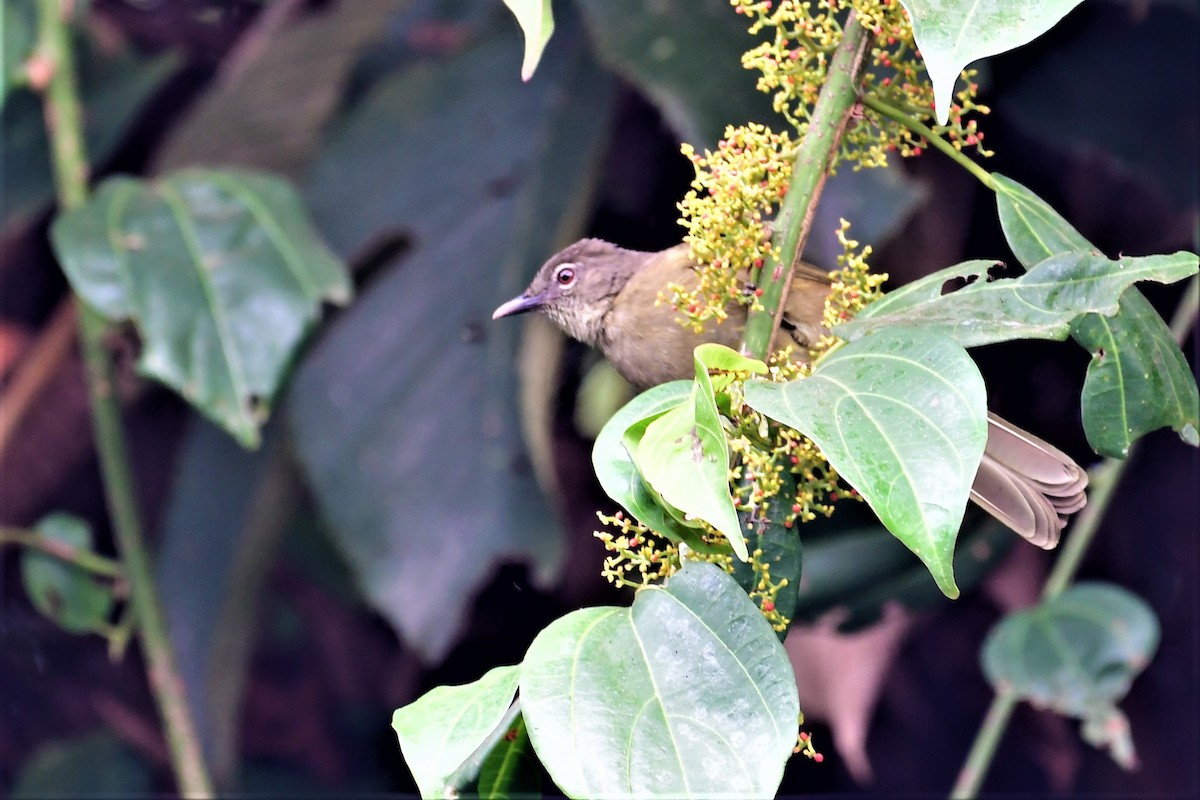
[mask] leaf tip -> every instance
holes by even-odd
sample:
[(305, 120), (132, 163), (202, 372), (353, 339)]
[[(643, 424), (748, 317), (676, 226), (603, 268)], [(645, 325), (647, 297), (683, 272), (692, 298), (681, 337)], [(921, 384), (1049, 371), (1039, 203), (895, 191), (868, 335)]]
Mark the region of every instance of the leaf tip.
[(1191, 423), (1186, 423), (1179, 431), (1180, 438), (1187, 444), (1196, 447), (1200, 447), (1200, 434), (1195, 425)]

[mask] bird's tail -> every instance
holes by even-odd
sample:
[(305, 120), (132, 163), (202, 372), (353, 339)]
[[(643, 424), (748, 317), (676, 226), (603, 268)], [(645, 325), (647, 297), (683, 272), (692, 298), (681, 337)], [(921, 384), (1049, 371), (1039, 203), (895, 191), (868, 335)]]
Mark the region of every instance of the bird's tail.
[(1046, 549), (1055, 548), (1068, 517), (1086, 505), (1087, 473), (1066, 454), (1039, 438), (989, 412), (988, 439), (984, 455), (972, 487), (971, 498), (987, 512), (1034, 544)]

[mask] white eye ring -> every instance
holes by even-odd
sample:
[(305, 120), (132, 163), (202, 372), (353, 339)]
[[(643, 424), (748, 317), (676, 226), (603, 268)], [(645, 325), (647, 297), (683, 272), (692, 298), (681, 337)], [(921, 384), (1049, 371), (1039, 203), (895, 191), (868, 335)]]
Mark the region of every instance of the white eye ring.
[(572, 263), (565, 263), (560, 265), (555, 269), (553, 277), (557, 284), (564, 287), (569, 286), (576, 280), (576, 265)]

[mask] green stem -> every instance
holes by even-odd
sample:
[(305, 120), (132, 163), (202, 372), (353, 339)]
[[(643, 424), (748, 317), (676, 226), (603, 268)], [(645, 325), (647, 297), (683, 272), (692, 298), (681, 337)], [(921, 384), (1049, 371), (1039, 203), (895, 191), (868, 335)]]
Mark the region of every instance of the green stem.
[(867, 94), (860, 99), (863, 105), (885, 117), (891, 119), (923, 137), (928, 143), (948, 156), (977, 178), (990, 190), (995, 191), (995, 185), (989, 172), (973, 161), (930, 128), (903, 111), (887, 104), (874, 96)]
[(958, 776), (950, 795), (951, 800), (968, 800), (977, 796), (978, 791), (1017, 703), (1017, 698), (1011, 691), (998, 690), (990, 706), (966, 760)]
[(36, 550), (65, 562), (72, 564), (88, 572), (102, 577), (119, 578), (124, 574), (119, 562), (99, 555), (89, 550), (79, 548), (62, 541), (41, 535), (36, 531), (16, 528), (2, 527), (0, 531), (0, 544), (14, 544)]
[[(211, 797), (212, 790), (176, 663), (167, 635), (165, 618), (153, 578), (151, 560), (146, 547), (116, 387), (115, 369), (105, 346), (107, 323), (96, 311), (80, 303), (79, 326), (97, 448), (109, 512), (130, 589), (131, 602), (147, 664), (148, 680), (161, 716), (180, 792), (187, 797)], [(39, 42), (35, 57), (43, 59), (52, 74), (45, 88), (45, 120), (51, 147), (60, 210), (68, 211), (83, 204), (87, 198), (87, 165), (82, 130), (82, 117), (66, 15), (73, 4), (56, 0), (39, 0)]]
[(858, 23), (852, 13), (846, 23), (843, 37), (831, 60), (826, 81), (823, 85), (795, 160), (789, 188), (774, 224), (775, 236), (782, 236), (779, 248), (782, 261), (769, 260), (762, 270), (762, 309), (751, 310), (744, 335), (743, 352), (760, 359), (767, 357), (774, 333), (779, 327), (795, 267), (798, 263), (812, 225), (814, 212), (842, 135), (856, 101), (868, 47), (873, 35)]
[[(1043, 589), (1042, 600), (1050, 600), (1060, 595), (1072, 582), (1110, 504), (1117, 486), (1133, 455), (1133, 447), (1125, 459), (1107, 458), (1091, 471), (1088, 503), (1080, 513), (1059, 555)], [(968, 800), (977, 796), (981, 783), (990, 765), (1017, 700), (1011, 692), (998, 689), (950, 795), (955, 800)], [(1182, 343), (1200, 316), (1200, 278), (1193, 277), (1171, 320), (1170, 328), (1177, 342)]]

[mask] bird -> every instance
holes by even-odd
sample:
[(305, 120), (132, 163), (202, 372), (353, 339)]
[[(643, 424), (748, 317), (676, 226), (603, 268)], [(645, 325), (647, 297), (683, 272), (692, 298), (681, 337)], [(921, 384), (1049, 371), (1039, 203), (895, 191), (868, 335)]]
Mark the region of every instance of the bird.
[[(728, 318), (699, 332), (679, 324), (671, 304), (656, 301), (671, 283), (693, 290), (700, 282), (688, 243), (653, 252), (625, 249), (602, 239), (588, 238), (573, 243), (547, 259), (523, 293), (495, 308), (493, 320), (528, 312), (540, 312), (570, 337), (600, 350), (618, 373), (635, 388), (644, 389), (669, 381), (694, 377), (692, 350), (701, 343), (715, 342), (737, 349), (741, 343), (747, 315), (746, 306), (731, 299), (726, 309)], [(1086, 505), (1087, 473), (1071, 457), (1049, 443), (989, 412), (987, 444), (969, 496), (977, 505), (1030, 542), (1047, 550), (1056, 546), (1069, 517)], [(832, 284), (828, 273), (801, 262), (794, 269), (781, 324), (772, 342), (772, 351), (791, 343), (801, 355), (828, 331), (822, 324), (825, 299)]]

